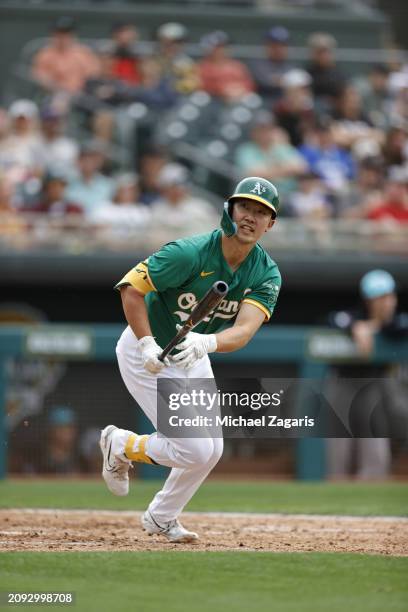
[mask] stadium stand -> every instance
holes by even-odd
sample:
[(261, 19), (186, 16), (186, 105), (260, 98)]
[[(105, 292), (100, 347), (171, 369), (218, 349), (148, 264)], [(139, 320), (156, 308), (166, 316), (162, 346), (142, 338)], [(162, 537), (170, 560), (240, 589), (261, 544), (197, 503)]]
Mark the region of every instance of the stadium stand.
[[(179, 1), (177, 9), (164, 2), (161, 13), (129, 0), (115, 8), (106, 0), (95, 14), (95, 3), (74, 2), (67, 8), (45, 0), (32, 5), (21, 2), (12, 9), (0, 1), (1, 30), (13, 22), (16, 35), (0, 64), (5, 84), (0, 101), (0, 250), (1, 284), (11, 301), (25, 300), (44, 311), (51, 320), (120, 321), (119, 305), (108, 291), (125, 269), (165, 242), (217, 226), (224, 201), (236, 181), (246, 174), (261, 175), (278, 184), (283, 210), (274, 230), (262, 242), (278, 261), (287, 282), (276, 317), (278, 323), (317, 324), (344, 299), (346, 307), (354, 298), (357, 279), (370, 267), (387, 267), (398, 279), (402, 306), (408, 294), (408, 55), (380, 43), (389, 33), (389, 23), (372, 2), (276, 2), (272, 13), (263, 1), (216, 2), (211, 16), (202, 0)], [(21, 24), (25, 9), (37, 17), (32, 24)], [(73, 305), (73, 292), (85, 299)]]

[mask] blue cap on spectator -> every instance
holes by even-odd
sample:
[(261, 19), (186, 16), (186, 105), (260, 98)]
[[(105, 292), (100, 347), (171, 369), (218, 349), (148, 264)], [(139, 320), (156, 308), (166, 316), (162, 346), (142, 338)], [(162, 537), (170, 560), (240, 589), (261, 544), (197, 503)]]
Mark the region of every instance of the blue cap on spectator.
[(50, 425), (57, 426), (70, 425), (75, 423), (76, 419), (74, 411), (70, 408), (65, 406), (55, 406), (50, 412), (48, 416), (48, 421)]
[(76, 28), (76, 23), (73, 17), (69, 16), (59, 16), (55, 21), (53, 25), (53, 31), (58, 32), (73, 32)]
[(59, 181), (57, 182), (68, 183), (69, 180), (67, 171), (63, 168), (59, 166), (49, 167), (43, 178), (43, 186), (48, 185), (50, 182)]
[(289, 31), (285, 27), (281, 26), (274, 26), (267, 31), (266, 37), (267, 41), (276, 42), (280, 43), (285, 44), (289, 41)]
[(364, 299), (372, 299), (386, 295), (394, 292), (396, 287), (395, 281), (391, 275), (386, 270), (376, 269), (378, 270), (373, 270), (365, 274), (360, 281), (360, 292)]
[(43, 121), (57, 120), (61, 119), (62, 115), (62, 113), (57, 110), (57, 109), (50, 105), (46, 106), (45, 106), (41, 109), (40, 116)]
[(229, 38), (226, 32), (220, 30), (218, 31), (214, 31), (203, 36), (200, 42), (202, 47), (205, 51), (209, 51), (216, 47), (225, 45), (229, 43)]

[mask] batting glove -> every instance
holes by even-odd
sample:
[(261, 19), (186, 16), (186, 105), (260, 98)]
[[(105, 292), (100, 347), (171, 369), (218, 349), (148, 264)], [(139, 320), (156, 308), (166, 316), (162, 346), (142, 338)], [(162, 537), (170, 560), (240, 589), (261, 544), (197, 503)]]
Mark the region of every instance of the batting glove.
[(141, 352), (141, 356), (144, 368), (152, 374), (157, 374), (166, 366), (170, 365), (169, 359), (166, 357), (163, 362), (158, 358), (163, 349), (158, 345), (152, 336), (146, 336), (138, 340), (137, 344)]
[(215, 352), (217, 348), (217, 342), (215, 334), (201, 334), (193, 332), (189, 332), (182, 341), (182, 342), (174, 347), (182, 352), (171, 358), (177, 366), (187, 370), (192, 368), (196, 362), (210, 352)]

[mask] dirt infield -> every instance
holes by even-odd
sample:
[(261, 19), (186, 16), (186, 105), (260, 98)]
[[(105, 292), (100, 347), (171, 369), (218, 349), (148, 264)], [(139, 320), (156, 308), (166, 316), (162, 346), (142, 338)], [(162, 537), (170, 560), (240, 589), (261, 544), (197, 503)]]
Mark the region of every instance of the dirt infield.
[(120, 551), (185, 550), (224, 551), (238, 550), (284, 552), (329, 551), (408, 556), (408, 519), (396, 517), (350, 517), (338, 516), (217, 513), (185, 513), (182, 518), (185, 526), (198, 532), (200, 536), (199, 544), (177, 545), (167, 542), (163, 536), (148, 536), (140, 527), (140, 512), (122, 512), (106, 511), (10, 509), (0, 511), (0, 551)]

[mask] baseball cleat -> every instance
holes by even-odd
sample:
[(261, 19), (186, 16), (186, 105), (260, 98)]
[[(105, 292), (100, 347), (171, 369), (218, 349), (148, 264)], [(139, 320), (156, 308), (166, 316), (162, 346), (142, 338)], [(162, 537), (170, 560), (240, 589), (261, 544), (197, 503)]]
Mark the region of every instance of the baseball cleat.
[(170, 542), (177, 543), (190, 543), (197, 542), (199, 538), (197, 533), (189, 531), (182, 526), (180, 522), (176, 519), (163, 524), (157, 523), (149, 511), (146, 511), (141, 518), (142, 527), (149, 535), (158, 534), (164, 535)]
[(129, 477), (128, 473), (132, 463), (128, 460), (124, 460), (113, 454), (112, 449), (112, 439), (115, 432), (118, 428), (113, 425), (109, 425), (102, 430), (99, 442), (103, 457), (103, 466), (102, 475), (108, 488), (114, 495), (121, 496), (127, 495), (129, 491)]

